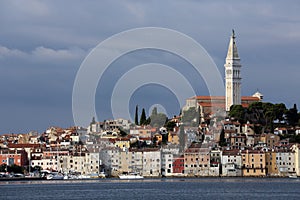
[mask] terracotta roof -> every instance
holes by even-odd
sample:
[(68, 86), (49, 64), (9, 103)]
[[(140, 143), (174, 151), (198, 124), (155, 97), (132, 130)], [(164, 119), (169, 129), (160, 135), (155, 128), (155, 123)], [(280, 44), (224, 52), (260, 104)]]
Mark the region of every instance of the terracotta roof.
[(243, 100), (247, 101), (245, 100), (252, 101), (257, 101), (261, 100), (257, 97), (249, 96), (242, 96), (241, 98), (242, 102)]
[(203, 107), (212, 107), (212, 106), (221, 108), (225, 108), (225, 103), (217, 103), (203, 102), (201, 102), (197, 103)]
[[(196, 98), (198, 100), (224, 100), (225, 102), (225, 96), (194, 96), (196, 97), (192, 97), (188, 99), (194, 99)], [(241, 98), (242, 102), (243, 100), (248, 101), (246, 100), (251, 101), (259, 101), (259, 98), (258, 97), (248, 96), (242, 96)]]
[(28, 144), (30, 143), (26, 144), (15, 144), (9, 143), (8, 146), (8, 148), (34, 148), (42, 146), (39, 144)]
[[(220, 108), (225, 108), (225, 102), (223, 103), (217, 103), (203, 102), (201, 102), (197, 103), (203, 107), (212, 107), (212, 106)], [(246, 108), (250, 106), (249, 105), (248, 103), (242, 103), (242, 107)]]
[(234, 150), (224, 150), (222, 154), (223, 155), (239, 155), (239, 150), (237, 149), (238, 150), (232, 149)]

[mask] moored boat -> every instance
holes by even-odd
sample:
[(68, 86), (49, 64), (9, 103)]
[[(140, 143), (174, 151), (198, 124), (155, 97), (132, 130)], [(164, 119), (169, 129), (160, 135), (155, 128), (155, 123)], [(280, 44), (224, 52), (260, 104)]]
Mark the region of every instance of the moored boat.
[(130, 173), (124, 174), (119, 175), (119, 178), (122, 179), (126, 180), (130, 180), (133, 179), (131, 180), (138, 179), (143, 179), (144, 177), (137, 173), (132, 173), (134, 172)]
[(46, 177), (47, 180), (63, 180), (64, 179), (64, 175), (59, 173), (50, 173), (52, 174), (48, 174)]
[(289, 178), (293, 179), (297, 179), (297, 175), (290, 175)]

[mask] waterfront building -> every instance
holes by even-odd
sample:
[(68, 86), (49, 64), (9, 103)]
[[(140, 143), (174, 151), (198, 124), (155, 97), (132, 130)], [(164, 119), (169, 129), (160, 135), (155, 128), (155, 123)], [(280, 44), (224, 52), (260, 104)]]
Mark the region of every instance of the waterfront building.
[(279, 171), (279, 175), (282, 176), (287, 176), (296, 174), (296, 170), (295, 155), (295, 151), (292, 147), (292, 145), (288, 145), (288, 146), (276, 150), (276, 163)]
[(184, 169), (184, 173), (188, 176), (209, 176), (210, 164), (210, 153), (209, 148), (205, 147), (201, 147), (201, 144), (196, 143), (192, 143), (191, 146), (186, 149), (184, 153), (184, 158), (185, 160), (184, 165), (185, 165)]
[[(179, 147), (178, 147), (174, 145), (167, 145), (169, 146), (162, 147), (161, 150), (161, 170), (162, 176), (172, 176), (174, 172), (173, 173), (174, 167), (173, 169), (174, 156), (178, 155), (179, 153)], [(178, 173), (177, 171), (176, 173)]]
[(234, 149), (232, 150), (223, 150), (221, 160), (221, 172), (222, 176), (242, 176), (242, 158), (240, 150)]
[(266, 167), (266, 174), (269, 176), (278, 176), (280, 175), (279, 172), (277, 165), (276, 157), (276, 153), (273, 149), (271, 150), (267, 149), (269, 150), (265, 151)]
[(242, 152), (241, 150), (242, 160), (242, 175), (245, 176), (265, 176), (266, 174), (266, 168), (265, 164), (266, 162), (265, 158), (265, 154), (263, 151), (257, 150), (243, 150)]
[(11, 165), (16, 165), (24, 167), (28, 165), (28, 156), (26, 151), (24, 150), (17, 150), (1, 149), (0, 152), (0, 165), (5, 164), (10, 166)]
[(185, 160), (183, 155), (174, 155), (173, 158), (174, 156), (172, 167), (173, 165), (173, 175), (175, 176), (179, 176), (184, 175), (184, 170), (185, 166), (184, 164)]
[(117, 147), (106, 147), (102, 149), (101, 150), (99, 154), (99, 159), (100, 159), (102, 164), (101, 167), (102, 167), (101, 171), (103, 171), (109, 176), (117, 176), (119, 172), (118, 173), (119, 169), (120, 153), (121, 149)]
[(294, 144), (292, 147), (292, 149), (295, 153), (295, 161), (296, 175), (299, 176), (300, 176), (300, 144)]
[[(121, 149), (119, 153), (120, 153), (120, 158), (119, 167), (118, 171), (122, 174), (123, 172), (125, 173), (129, 172), (133, 172), (132, 162), (135, 162), (132, 159), (132, 153), (128, 150), (130, 149), (124, 148), (122, 149)], [(134, 169), (135, 171), (136, 173), (136, 169)]]
[(142, 161), (142, 175), (145, 176), (151, 177), (152, 176), (157, 177), (161, 175), (161, 151), (157, 148), (148, 148), (150, 149), (146, 149), (142, 150), (142, 156), (143, 154)]
[(7, 143), (7, 148), (12, 151), (14, 151), (19, 150), (17, 151), (25, 150), (27, 154), (28, 158), (29, 161), (31, 153), (34, 149), (45, 147), (43, 146), (45, 145), (39, 144), (28, 144), (30, 143), (19, 144), (9, 143), (8, 145)]
[(210, 168), (209, 175), (212, 176), (219, 176), (220, 174), (220, 168), (221, 164), (222, 152), (220, 149), (216, 148), (212, 148), (210, 152)]

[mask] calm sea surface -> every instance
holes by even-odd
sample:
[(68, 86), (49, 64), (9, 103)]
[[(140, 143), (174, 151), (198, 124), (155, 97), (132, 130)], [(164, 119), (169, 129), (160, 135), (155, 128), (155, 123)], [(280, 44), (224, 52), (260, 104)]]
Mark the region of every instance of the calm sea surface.
[(74, 181), (69, 180), (53, 181), (14, 181), (0, 182), (0, 200), (9, 199), (15, 200), (18, 199), (44, 200), (51, 199), (66, 200), (81, 199), (102, 199), (106, 200), (113, 199), (118, 199), (122, 200), (130, 199), (157, 200), (194, 199), (192, 200), (203, 199), (268, 199), (300, 199), (300, 179), (276, 178), (209, 178), (187, 179), (150, 179), (131, 181), (119, 180), (115, 179)]

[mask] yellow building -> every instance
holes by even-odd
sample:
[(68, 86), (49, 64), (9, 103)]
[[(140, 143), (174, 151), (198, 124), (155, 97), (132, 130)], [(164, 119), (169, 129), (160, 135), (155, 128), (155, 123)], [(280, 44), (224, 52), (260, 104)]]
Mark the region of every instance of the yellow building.
[(111, 139), (110, 141), (114, 143), (115, 147), (118, 147), (122, 149), (125, 148), (130, 148), (130, 139), (126, 138), (117, 138), (115, 139)]
[(175, 144), (179, 144), (179, 137), (177, 133), (175, 132), (169, 132), (168, 135), (168, 143)]
[(265, 152), (266, 168), (266, 174), (269, 176), (278, 176), (279, 174), (278, 168), (276, 162), (276, 152), (272, 151), (268, 151), (270, 152)]
[(258, 150), (245, 150), (241, 152), (242, 156), (242, 169), (243, 167), (242, 174), (244, 176), (264, 176), (266, 175), (265, 164), (266, 160), (265, 159), (265, 153)]
[(153, 137), (156, 138), (156, 141), (158, 144), (162, 142), (162, 135), (159, 133), (155, 133)]

